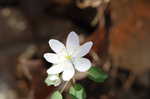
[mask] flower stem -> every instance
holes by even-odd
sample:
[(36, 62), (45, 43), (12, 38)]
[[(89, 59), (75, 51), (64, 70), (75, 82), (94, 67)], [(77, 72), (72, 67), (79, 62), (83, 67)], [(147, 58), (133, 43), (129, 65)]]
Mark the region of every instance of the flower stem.
[(63, 87), (60, 91), (61, 94), (65, 89), (67, 86), (69, 82), (68, 80), (67, 83), (66, 81)]
[(74, 76), (72, 80), (73, 84), (77, 83), (76, 82), (75, 78)]

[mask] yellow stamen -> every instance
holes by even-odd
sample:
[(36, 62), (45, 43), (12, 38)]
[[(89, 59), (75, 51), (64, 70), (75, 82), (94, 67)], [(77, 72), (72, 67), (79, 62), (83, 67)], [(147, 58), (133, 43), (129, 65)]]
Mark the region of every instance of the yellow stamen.
[(71, 56), (67, 56), (65, 57), (69, 60), (71, 60), (72, 57)]

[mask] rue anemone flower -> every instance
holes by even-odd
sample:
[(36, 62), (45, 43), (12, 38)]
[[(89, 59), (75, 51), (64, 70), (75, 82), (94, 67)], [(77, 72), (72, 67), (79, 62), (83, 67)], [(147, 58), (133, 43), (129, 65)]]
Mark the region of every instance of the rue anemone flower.
[(81, 72), (85, 72), (89, 70), (91, 66), (91, 63), (89, 59), (82, 57), (88, 54), (93, 44), (91, 41), (87, 42), (80, 46), (79, 38), (77, 34), (74, 32), (70, 32), (67, 38), (66, 45), (66, 46), (58, 40), (52, 39), (49, 40), (49, 44), (51, 48), (55, 53), (46, 53), (44, 54), (44, 58), (49, 62), (53, 64), (47, 71), (48, 75), (62, 74), (61, 75), (62, 79), (65, 81), (69, 81), (74, 76), (76, 71)]

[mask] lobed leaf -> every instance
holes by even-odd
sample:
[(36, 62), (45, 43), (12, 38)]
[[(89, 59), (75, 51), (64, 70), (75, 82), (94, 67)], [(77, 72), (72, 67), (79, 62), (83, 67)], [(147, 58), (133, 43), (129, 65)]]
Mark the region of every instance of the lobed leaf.
[(58, 91), (56, 91), (52, 94), (51, 99), (63, 99), (62, 94)]
[(88, 78), (98, 83), (103, 82), (108, 78), (108, 75), (99, 68), (97, 67), (92, 66), (89, 70), (88, 73)]
[(81, 84), (76, 84), (72, 87), (70, 87), (69, 92), (70, 96), (71, 94), (72, 99), (86, 99), (86, 94), (85, 90)]

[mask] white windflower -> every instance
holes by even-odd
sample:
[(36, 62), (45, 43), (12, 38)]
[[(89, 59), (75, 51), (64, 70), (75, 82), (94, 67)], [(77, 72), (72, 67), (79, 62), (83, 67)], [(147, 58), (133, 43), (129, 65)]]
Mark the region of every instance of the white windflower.
[(60, 85), (61, 81), (62, 80), (58, 77), (60, 76), (56, 74), (54, 75), (47, 75), (49, 76), (46, 78), (45, 82), (48, 86), (52, 85), (56, 86)]
[(64, 44), (57, 40), (53, 39), (49, 40), (49, 44), (51, 48), (55, 53), (46, 53), (45, 52), (44, 57), (48, 62), (53, 63), (53, 66), (48, 69), (47, 72), (47, 73), (51, 75), (52, 74), (57, 74), (62, 73), (62, 78), (64, 81), (68, 81), (73, 77), (75, 73), (75, 69), (79, 72), (84, 72), (88, 71), (91, 66), (91, 63), (89, 59), (82, 57), (89, 53), (90, 50), (93, 44), (91, 41), (87, 42), (84, 44), (80, 46), (79, 42), (79, 38), (77, 34), (74, 32), (70, 32), (67, 38), (66, 44), (66, 48)]

